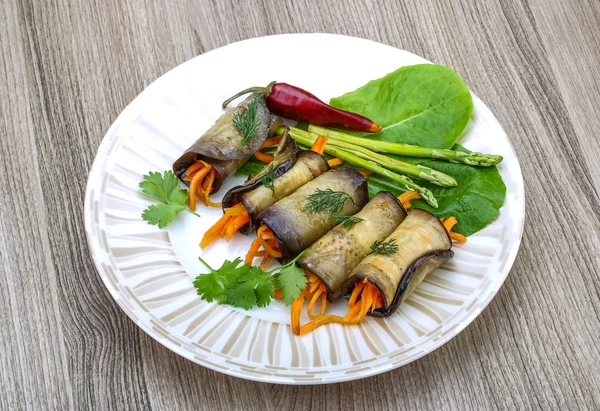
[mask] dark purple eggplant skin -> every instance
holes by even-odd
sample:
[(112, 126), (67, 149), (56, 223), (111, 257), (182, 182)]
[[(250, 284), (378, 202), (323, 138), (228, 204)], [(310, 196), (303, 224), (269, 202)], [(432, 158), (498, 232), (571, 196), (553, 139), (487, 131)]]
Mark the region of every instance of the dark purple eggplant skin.
[[(436, 251), (425, 255), (417, 259), (406, 271), (398, 287), (391, 303), (387, 309), (383, 307), (370, 312), (367, 314), (376, 317), (388, 317), (395, 313), (400, 305), (404, 294), (411, 280), (418, 275), (419, 270), (430, 269), (426, 266), (431, 263), (436, 267), (455, 256), (452, 250)], [(358, 274), (348, 278), (342, 285), (342, 294), (345, 299), (349, 299), (355, 286), (358, 282), (363, 281), (366, 276)], [(374, 285), (383, 293), (381, 285), (368, 278), (368, 281)]]
[[(367, 182), (363, 175), (351, 167), (347, 167), (339, 170), (330, 170), (298, 189), (294, 193), (273, 205), (258, 215), (256, 222), (257, 228), (264, 224), (272, 231), (279, 246), (282, 256), (279, 262), (286, 263), (290, 261), (324, 235), (336, 225), (334, 216), (330, 216), (325, 213), (309, 214), (303, 208), (306, 202), (306, 196), (318, 188), (323, 189), (330, 188), (337, 192), (336, 187), (344, 186), (347, 192), (353, 197), (354, 203), (348, 200), (344, 203), (343, 215), (355, 215), (368, 201), (368, 191)], [(332, 177), (344, 183), (331, 187), (322, 185), (322, 181), (329, 181)], [(349, 186), (353, 192), (348, 192)]]
[[(268, 111), (264, 97), (253, 93), (239, 105), (228, 110), (218, 119), (212, 127), (208, 130), (173, 163), (173, 171), (182, 182), (189, 186), (189, 182), (183, 181), (187, 168), (197, 160), (205, 161), (216, 169), (217, 175), (213, 184), (213, 193), (219, 190), (223, 182), (240, 168), (259, 148), (267, 138), (272, 137), (283, 123), (279, 118), (273, 115)], [(258, 99), (256, 115), (258, 119), (258, 124), (256, 132), (256, 137), (243, 144), (243, 137), (232, 123), (233, 115), (243, 111), (254, 98)]]

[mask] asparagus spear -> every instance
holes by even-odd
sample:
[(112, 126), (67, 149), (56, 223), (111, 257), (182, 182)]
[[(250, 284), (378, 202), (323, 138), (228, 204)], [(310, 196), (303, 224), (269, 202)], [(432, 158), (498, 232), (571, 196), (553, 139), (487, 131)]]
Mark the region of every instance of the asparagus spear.
[[(457, 186), (457, 182), (453, 177), (428, 167), (420, 165), (415, 165), (407, 163), (376, 153), (365, 148), (338, 140), (330, 139), (329, 144), (342, 148), (364, 159), (375, 162), (388, 169), (409, 176), (419, 178), (440, 186), (449, 187)], [(296, 135), (300, 134), (314, 142), (319, 135), (293, 128), (292, 129)]]
[[(329, 154), (340, 158), (350, 163), (387, 177), (401, 184), (402, 187), (408, 191), (415, 191), (419, 193), (424, 200), (434, 208), (438, 207), (437, 200), (431, 191), (415, 183), (409, 178), (389, 170), (371, 161), (366, 160), (356, 155), (338, 147), (329, 144), (325, 146), (324, 151)], [(294, 128), (290, 128), (289, 135), (301, 144), (311, 146), (315, 141), (307, 135), (301, 130)]]
[(317, 134), (329, 137), (332, 145), (334, 140), (341, 141), (367, 148), (372, 151), (383, 153), (389, 153), (402, 155), (411, 157), (430, 158), (466, 164), (472, 166), (479, 166), (488, 167), (500, 163), (504, 158), (499, 155), (487, 154), (474, 152), (470, 153), (447, 149), (437, 149), (398, 143), (374, 140), (355, 136), (321, 127), (310, 125), (308, 130)]

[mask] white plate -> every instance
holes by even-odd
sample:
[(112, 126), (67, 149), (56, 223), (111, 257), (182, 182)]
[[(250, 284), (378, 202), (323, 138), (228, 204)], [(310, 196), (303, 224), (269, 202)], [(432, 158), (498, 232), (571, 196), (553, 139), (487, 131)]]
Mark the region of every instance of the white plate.
[[(524, 188), (519, 164), (505, 133), (489, 109), (474, 96), (474, 116), (460, 142), (472, 150), (501, 154), (505, 157), (499, 168), (507, 188), (507, 196), (499, 218), (485, 229), (470, 237), (467, 244), (455, 247), (455, 258), (429, 276), (393, 317), (385, 319), (369, 318), (358, 326), (346, 327), (336, 324), (325, 326), (306, 336), (294, 336), (289, 325), (289, 309), (277, 301), (267, 308), (244, 311), (203, 301), (196, 294), (191, 281), (204, 270), (197, 258), (201, 256), (216, 268), (226, 259), (245, 255), (252, 238), (240, 235), (228, 244), (222, 242), (201, 253), (198, 244), (203, 234), (221, 215), (220, 210), (201, 208), (201, 219), (184, 212), (165, 231), (149, 225), (139, 217), (149, 201), (139, 194), (138, 184), (145, 173), (170, 169), (173, 161), (222, 114), (220, 103), (234, 93), (249, 86), (265, 85), (274, 80), (287, 82), (309, 90), (325, 100), (351, 90), (402, 66), (428, 62), (417, 55), (367, 40), (327, 34), (301, 34), (264, 37), (235, 43), (199, 56), (175, 68), (146, 88), (121, 114), (104, 137), (90, 173), (86, 192), (85, 211), (86, 232), (98, 271), (109, 291), (124, 311), (146, 332), (169, 349), (203, 366), (238, 377), (273, 383), (304, 384), (330, 383), (357, 379), (394, 369), (417, 359), (446, 343), (468, 325), (493, 298), (509, 272), (518, 250), (524, 223)], [(240, 176), (228, 180), (216, 198), (243, 180)], [(354, 58), (350, 56), (377, 56), (377, 60)], [(333, 311), (344, 312), (343, 304), (339, 302)]]

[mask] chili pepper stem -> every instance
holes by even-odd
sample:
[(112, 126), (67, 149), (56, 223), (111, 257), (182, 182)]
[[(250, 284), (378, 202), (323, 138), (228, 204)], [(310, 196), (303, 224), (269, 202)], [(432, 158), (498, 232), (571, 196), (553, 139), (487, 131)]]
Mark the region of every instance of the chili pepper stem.
[(241, 91), (237, 93), (223, 102), (222, 108), (226, 108), (231, 102), (245, 94), (254, 93), (258, 93), (266, 96), (271, 93), (272, 88), (275, 83), (276, 82), (272, 82), (265, 87), (251, 87)]

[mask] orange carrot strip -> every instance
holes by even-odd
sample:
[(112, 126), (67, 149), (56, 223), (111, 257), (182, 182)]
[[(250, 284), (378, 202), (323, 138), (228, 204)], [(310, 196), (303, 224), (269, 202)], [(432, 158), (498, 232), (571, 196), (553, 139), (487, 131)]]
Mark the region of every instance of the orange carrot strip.
[(320, 154), (324, 154), (324, 149), (328, 141), (328, 137), (320, 136), (319, 135), (313, 144), (311, 148), (311, 150)]
[(366, 177), (373, 173), (373, 171), (369, 170), (359, 170), (359, 172), (364, 176), (362, 177)]
[(202, 179), (207, 175), (211, 168), (203, 168), (195, 174), (190, 184), (189, 191), (190, 195), (189, 196), (189, 207), (191, 211), (196, 211), (196, 194), (198, 185)]
[(266, 163), (271, 163), (269, 162), (273, 161), (274, 157), (271, 155), (260, 152), (262, 151), (258, 151), (253, 155), (259, 160)]
[(215, 203), (210, 200), (209, 195), (212, 191), (212, 187), (216, 176), (216, 170), (213, 168), (209, 174), (207, 178), (205, 178), (205, 181), (207, 181), (207, 186), (208, 187), (204, 188), (205, 192), (205, 204), (211, 207), (217, 208), (221, 208), (221, 203)]
[(246, 209), (243, 204), (244, 203), (237, 203), (231, 207), (227, 208), (224, 209), (224, 213), (228, 215), (235, 216), (243, 214), (248, 214)]
[(268, 252), (270, 256), (277, 258), (281, 258), (282, 257), (282, 253), (272, 248), (270, 244), (259, 236), (259, 238), (264, 249)]
[(200, 169), (203, 165), (203, 163), (199, 161), (196, 161), (186, 169), (186, 177), (191, 176), (191, 174)]
[(311, 150), (315, 152), (319, 152), (319, 148), (321, 145), (324, 138), (323, 136), (318, 136), (311, 148)]
[(452, 228), (457, 222), (456, 218), (453, 216), (451, 216), (443, 221), (442, 223), (448, 232), (450, 233)]
[(263, 143), (259, 149), (259, 151), (265, 148), (268, 148), (277, 145), (280, 141), (282, 137), (283, 136), (274, 136), (274, 137), (266, 139)]
[(298, 298), (292, 303), (291, 312), (291, 325), (293, 333), (297, 335), (300, 334), (300, 317), (303, 303), (305, 299), (305, 290), (303, 290)]
[(334, 167), (343, 164), (344, 162), (342, 159), (338, 158), (334, 158), (329, 160), (328, 159), (328, 164), (330, 167)]
[(236, 216), (230, 220), (226, 233), (226, 241), (229, 242), (238, 231), (238, 230), (250, 221), (249, 215), (245, 214), (247, 215), (242, 215)]
[(460, 243), (464, 243), (468, 240), (467, 239), (464, 235), (454, 232), (450, 232), (449, 234), (451, 239)]
[(401, 194), (401, 195), (397, 197), (398, 199), (402, 204), (405, 209), (409, 209), (413, 205), (411, 205), (410, 201), (421, 198), (421, 195), (415, 191), (408, 191)]
[(221, 237), (221, 231), (224, 226), (226, 227), (228, 222), (232, 217), (228, 215), (223, 215), (213, 226), (206, 231), (199, 245), (203, 250), (207, 247), (220, 237)]
[(261, 245), (260, 240), (257, 236), (253, 241), (249, 250), (245, 258), (245, 263), (251, 265), (255, 256), (259, 249)]
[(356, 284), (351, 296), (348, 301), (348, 307), (352, 307), (355, 304), (358, 297), (362, 291), (367, 282), (363, 281), (357, 284)]
[(274, 298), (278, 300), (283, 300), (284, 297), (280, 289), (275, 289), (274, 292)]

